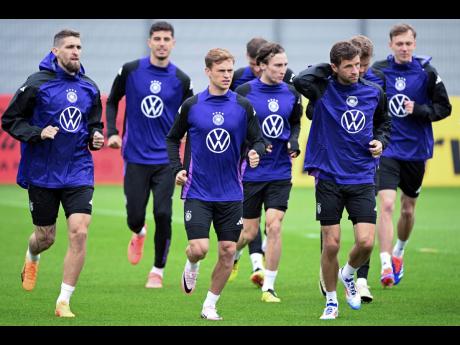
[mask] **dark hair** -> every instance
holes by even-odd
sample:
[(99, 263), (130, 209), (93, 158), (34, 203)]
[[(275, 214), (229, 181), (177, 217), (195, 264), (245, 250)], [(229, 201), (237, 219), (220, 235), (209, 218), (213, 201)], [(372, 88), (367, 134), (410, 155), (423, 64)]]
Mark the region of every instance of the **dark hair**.
[(374, 46), (371, 40), (367, 37), (363, 35), (356, 35), (358, 36), (353, 36), (350, 41), (353, 45), (360, 49), (361, 53), (360, 54), (360, 58), (364, 58), (365, 59), (373, 56), (373, 52)]
[(283, 47), (280, 44), (271, 42), (268, 42), (261, 46), (258, 52), (256, 60), (257, 64), (263, 63), (267, 64), (270, 59), (275, 55), (277, 54), (284, 53), (285, 51)]
[(246, 47), (247, 53), (249, 57), (255, 59), (257, 56), (258, 51), (263, 44), (267, 43), (267, 40), (261, 37), (254, 37), (247, 43)]
[(165, 21), (160, 21), (152, 24), (150, 30), (150, 38), (154, 32), (161, 31), (170, 31), (173, 38), (174, 36), (174, 27), (169, 23)]
[(53, 46), (56, 47), (60, 46), (62, 39), (66, 38), (67, 37), (73, 37), (80, 38), (80, 33), (76, 31), (69, 29), (64, 29), (55, 34), (53, 42)]
[(335, 43), (331, 49), (330, 54), (330, 62), (338, 67), (343, 60), (351, 60), (356, 57), (360, 55), (360, 49), (355, 46), (349, 41), (340, 41)]
[(411, 25), (402, 23), (404, 24), (398, 24), (393, 26), (390, 31), (389, 35), (391, 41), (393, 37), (396, 36), (400, 35), (409, 31), (413, 31), (412, 32), (415, 40), (416, 36), (416, 32), (414, 28)]
[(221, 48), (215, 48), (210, 50), (209, 51), (205, 57), (205, 63), (206, 67), (211, 68), (214, 63), (219, 63), (226, 60), (231, 59), (234, 64), (235, 60), (233, 56), (228, 50)]

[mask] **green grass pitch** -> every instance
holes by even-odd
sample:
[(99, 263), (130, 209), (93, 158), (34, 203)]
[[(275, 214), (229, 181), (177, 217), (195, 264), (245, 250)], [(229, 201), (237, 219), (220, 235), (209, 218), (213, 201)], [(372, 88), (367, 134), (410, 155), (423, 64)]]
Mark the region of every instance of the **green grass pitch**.
[[(199, 319), (200, 311), (209, 285), (211, 272), (216, 259), (216, 236), (211, 229), (210, 253), (202, 263), (196, 291), (190, 296), (184, 295), (180, 288), (180, 279), (185, 260), (186, 237), (182, 219), (183, 209), (177, 188), (174, 196), (173, 237), (165, 273), (164, 289), (145, 289), (144, 285), (153, 261), (153, 232), (154, 226), (150, 202), (147, 215), (148, 232), (143, 259), (136, 267), (128, 262), (126, 254), (130, 233), (126, 225), (122, 186), (96, 186), (93, 202), (93, 217), (89, 232), (86, 262), (71, 302), (73, 312), (78, 316), (74, 319), (60, 319), (54, 316), (54, 304), (60, 289), (63, 261), (67, 245), (67, 236), (64, 214), (60, 211), (56, 242), (52, 248), (42, 254), (37, 286), (31, 293), (21, 288), (20, 275), (28, 238), (33, 228), (28, 207), (27, 191), (14, 185), (0, 186), (0, 240), (1, 246), (0, 285), (0, 325), (215, 325), (216, 323)], [(338, 286), (340, 317), (335, 321), (319, 321), (325, 303), (318, 289), (319, 249), (319, 223), (315, 222), (314, 189), (295, 187), (292, 192), (282, 232), (283, 245), (281, 261), (275, 287), (282, 302), (278, 304), (265, 304), (260, 301), (261, 293), (249, 280), (251, 266), (247, 249), (242, 256), (239, 275), (236, 281), (227, 284), (218, 303), (219, 312), (224, 318), (220, 325), (459, 325), (460, 247), (460, 227), (459, 214), (460, 188), (424, 188), (417, 206), (416, 225), (405, 253), (405, 277), (399, 285), (387, 291), (382, 288), (379, 281), (380, 262), (377, 239), (372, 255), (369, 282), (374, 298), (373, 303), (363, 305), (360, 311), (351, 310), (345, 302), (343, 286)], [(345, 211), (342, 221), (340, 264), (344, 264), (353, 240), (352, 228)]]

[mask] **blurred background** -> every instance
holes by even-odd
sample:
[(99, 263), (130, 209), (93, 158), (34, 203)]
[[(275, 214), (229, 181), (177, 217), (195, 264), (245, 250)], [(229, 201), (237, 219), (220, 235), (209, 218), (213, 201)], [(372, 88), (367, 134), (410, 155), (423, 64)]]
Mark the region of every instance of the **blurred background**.
[[(433, 56), (432, 62), (442, 77), (450, 95), (460, 95), (460, 70), (457, 65), (460, 60), (460, 19), (425, 19), (421, 20), (407, 19), (159, 19), (171, 22), (175, 28), (176, 46), (170, 59), (191, 77), (196, 92), (202, 91), (208, 83), (204, 72), (204, 57), (209, 49), (217, 47), (227, 48), (236, 58), (236, 67), (246, 66), (245, 49), (246, 44), (254, 35), (278, 42), (286, 49), (290, 68), (297, 73), (310, 64), (329, 61), (329, 50), (336, 41), (347, 39), (354, 35), (363, 34), (369, 37), (375, 44), (375, 59), (385, 58), (390, 52), (388, 46), (390, 26), (403, 22), (411, 24), (417, 32), (417, 45), (416, 54)], [(1, 19), (0, 24), (0, 79), (0, 93), (14, 93), (27, 76), (37, 70), (39, 63), (52, 47), (52, 39), (55, 33), (64, 28), (71, 28), (82, 33), (82, 62), (88, 74), (99, 86), (103, 94), (108, 94), (114, 78), (118, 70), (124, 63), (149, 54), (149, 50), (146, 43), (151, 24), (158, 19), (41, 19), (33, 20)]]

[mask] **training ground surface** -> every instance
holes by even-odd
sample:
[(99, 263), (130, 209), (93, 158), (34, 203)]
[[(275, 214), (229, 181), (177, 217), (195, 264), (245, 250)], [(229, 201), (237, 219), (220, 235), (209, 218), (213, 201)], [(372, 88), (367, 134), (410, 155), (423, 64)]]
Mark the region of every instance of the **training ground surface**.
[[(177, 188), (174, 197), (173, 237), (165, 273), (163, 289), (145, 289), (144, 285), (153, 261), (153, 234), (154, 226), (150, 202), (147, 215), (148, 232), (143, 260), (135, 267), (128, 262), (126, 252), (130, 234), (126, 225), (122, 186), (96, 186), (93, 202), (93, 217), (89, 232), (86, 262), (71, 302), (72, 311), (78, 316), (74, 319), (59, 319), (54, 316), (54, 305), (60, 290), (63, 261), (67, 246), (67, 236), (64, 215), (62, 209), (58, 219), (56, 244), (42, 255), (37, 285), (31, 293), (21, 288), (20, 275), (27, 243), (32, 227), (26, 191), (15, 185), (0, 186), (0, 240), (2, 257), (0, 267), (0, 325), (208, 325), (217, 323), (200, 319), (201, 306), (209, 286), (210, 277), (216, 258), (216, 236), (211, 229), (210, 253), (202, 263), (196, 291), (190, 296), (184, 295), (180, 288), (181, 273), (185, 262), (184, 250), (187, 244), (183, 222), (183, 208)], [(346, 303), (343, 286), (338, 286), (340, 317), (333, 321), (322, 321), (318, 319), (324, 307), (324, 300), (318, 289), (319, 251), (319, 224), (315, 220), (314, 190), (309, 188), (293, 188), (283, 228), (283, 248), (279, 271), (275, 287), (282, 302), (276, 305), (260, 302), (261, 292), (248, 281), (251, 268), (247, 249), (242, 255), (238, 279), (226, 285), (218, 305), (219, 313), (225, 318), (218, 325), (418, 325), (459, 325), (460, 248), (460, 188), (424, 188), (417, 206), (416, 225), (405, 253), (405, 275), (399, 286), (384, 291), (379, 282), (380, 264), (377, 235), (371, 262), (369, 282), (375, 300), (358, 311), (351, 310)], [(340, 265), (344, 264), (352, 243), (352, 228), (345, 211), (342, 223)]]

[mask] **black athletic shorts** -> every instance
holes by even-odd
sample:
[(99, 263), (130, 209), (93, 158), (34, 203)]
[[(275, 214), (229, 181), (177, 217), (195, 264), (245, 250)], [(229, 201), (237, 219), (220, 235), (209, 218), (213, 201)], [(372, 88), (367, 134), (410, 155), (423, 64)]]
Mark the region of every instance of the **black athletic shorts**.
[(397, 186), (408, 196), (412, 198), (417, 198), (419, 195), (425, 171), (425, 161), (404, 161), (385, 157), (381, 157), (376, 176), (376, 191), (388, 189), (397, 190)]
[(285, 212), (287, 211), (289, 197), (292, 186), (292, 182), (289, 178), (288, 180), (281, 180), (262, 182), (243, 182), (244, 195), (243, 212), (243, 218), (248, 219), (260, 218), (262, 205), (263, 203), (265, 211), (270, 208), (276, 209)]
[(239, 238), (243, 225), (242, 219), (243, 205), (242, 201), (228, 202), (208, 202), (195, 199), (186, 199), (184, 205), (184, 222), (187, 234), (188, 240), (205, 238), (209, 238), (210, 225), (212, 221), (217, 235), (218, 241), (230, 241), (237, 242)]
[(28, 191), (29, 197), (29, 205), (34, 225), (39, 226), (49, 226), (55, 224), (58, 214), (60, 203), (62, 203), (66, 218), (75, 213), (82, 213), (91, 215), (92, 211), (92, 200), (94, 188), (91, 186), (84, 186), (71, 188), (53, 189), (29, 185)]
[(376, 211), (375, 188), (374, 184), (360, 184), (344, 185), (333, 182), (320, 179), (316, 186), (316, 220), (320, 221), (322, 225), (334, 225), (339, 224), (345, 206), (349, 215), (348, 219), (352, 221), (354, 225), (358, 223), (376, 223)]

